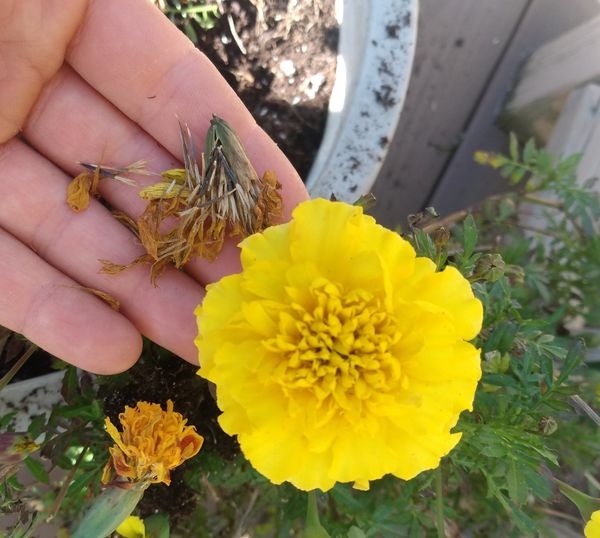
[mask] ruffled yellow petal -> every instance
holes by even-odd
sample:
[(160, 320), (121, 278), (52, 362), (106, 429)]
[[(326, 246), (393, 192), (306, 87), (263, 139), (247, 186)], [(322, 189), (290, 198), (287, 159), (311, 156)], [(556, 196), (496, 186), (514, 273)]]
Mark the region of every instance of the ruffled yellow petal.
[(129, 516), (117, 527), (116, 531), (119, 535), (125, 538), (145, 538), (146, 535), (144, 523), (142, 519), (136, 516)]

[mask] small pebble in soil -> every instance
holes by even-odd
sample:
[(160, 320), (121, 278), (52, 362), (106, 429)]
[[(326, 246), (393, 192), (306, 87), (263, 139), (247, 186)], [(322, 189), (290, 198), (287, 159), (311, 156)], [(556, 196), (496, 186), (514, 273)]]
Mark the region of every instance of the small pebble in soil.
[(279, 67), (284, 76), (289, 77), (287, 78), (292, 77), (296, 73), (296, 69), (293, 61), (291, 60), (282, 60), (279, 65)]

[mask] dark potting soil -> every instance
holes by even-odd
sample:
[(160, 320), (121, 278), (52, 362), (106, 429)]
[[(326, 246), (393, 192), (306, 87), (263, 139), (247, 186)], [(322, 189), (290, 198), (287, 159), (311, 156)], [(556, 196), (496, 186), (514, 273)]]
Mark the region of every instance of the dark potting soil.
[(305, 178), (313, 162), (320, 144), (326, 120), (328, 103), (334, 82), (338, 36), (338, 26), (333, 13), (333, 0), (229, 0), (223, 2), (224, 12), (219, 18), (214, 28), (208, 31), (197, 28), (198, 48), (206, 54), (241, 98), (260, 126), (274, 139), (296, 168), (301, 177)]

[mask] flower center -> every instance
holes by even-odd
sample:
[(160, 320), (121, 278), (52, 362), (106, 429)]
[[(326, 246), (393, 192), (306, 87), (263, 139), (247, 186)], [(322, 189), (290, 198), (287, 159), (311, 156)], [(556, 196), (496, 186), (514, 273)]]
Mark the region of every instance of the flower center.
[(293, 303), (290, 310), (279, 314), (279, 335), (264, 342), (267, 349), (282, 354), (285, 358), (275, 375), (281, 384), (290, 388), (312, 388), (320, 401), (331, 395), (341, 404), (350, 396), (366, 399), (375, 391), (386, 392), (400, 379), (401, 371), (399, 360), (392, 355), (392, 347), (401, 337), (394, 317), (383, 308), (381, 299), (370, 292), (362, 289), (344, 291), (334, 283), (321, 279), (311, 286), (303, 304)]

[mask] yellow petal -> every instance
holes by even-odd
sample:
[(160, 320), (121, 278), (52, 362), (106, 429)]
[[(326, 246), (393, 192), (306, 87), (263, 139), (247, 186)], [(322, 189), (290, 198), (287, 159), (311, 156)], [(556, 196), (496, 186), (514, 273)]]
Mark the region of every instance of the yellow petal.
[(146, 535), (145, 530), (145, 526), (143, 520), (139, 517), (130, 515), (117, 527), (116, 532), (120, 535), (125, 538), (145, 538)]

